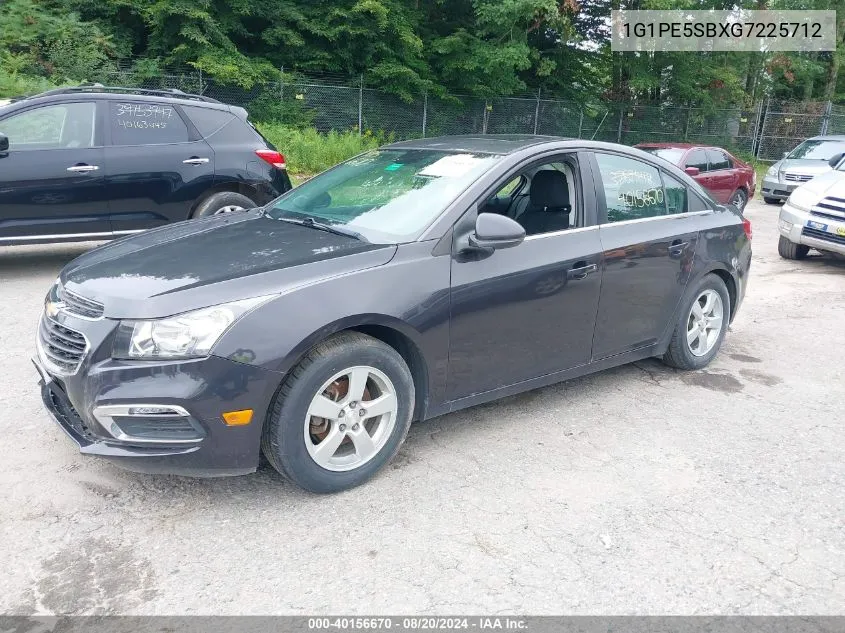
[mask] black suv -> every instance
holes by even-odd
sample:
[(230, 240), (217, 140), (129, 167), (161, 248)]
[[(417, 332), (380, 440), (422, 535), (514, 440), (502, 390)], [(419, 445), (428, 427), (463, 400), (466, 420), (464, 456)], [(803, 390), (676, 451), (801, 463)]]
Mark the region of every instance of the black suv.
[(0, 245), (64, 241), (109, 239), (177, 221), (262, 205), (291, 188), (283, 156), (247, 121), (247, 111), (203, 96), (187, 94), (177, 90), (161, 91), (93, 86), (83, 86), (53, 90), (0, 105)]

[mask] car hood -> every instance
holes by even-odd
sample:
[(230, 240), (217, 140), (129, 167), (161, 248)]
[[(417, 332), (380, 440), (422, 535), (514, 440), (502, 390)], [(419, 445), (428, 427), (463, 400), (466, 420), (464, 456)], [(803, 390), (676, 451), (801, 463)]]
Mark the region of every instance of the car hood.
[(811, 180), (797, 188), (804, 192), (815, 194), (819, 199), (829, 196), (845, 197), (845, 172), (836, 170), (829, 170), (829, 171), (815, 177)]
[(369, 244), (350, 237), (271, 219), (256, 211), (188, 221), (152, 230), (113, 242), (82, 255), (66, 266), (59, 277), (65, 287), (76, 294), (103, 303), (108, 318), (154, 318), (249, 297), (278, 294), (331, 277), (385, 264), (396, 252), (396, 245)]
[(817, 175), (832, 170), (827, 161), (821, 160), (793, 159), (783, 159), (777, 163), (778, 171), (807, 175)]

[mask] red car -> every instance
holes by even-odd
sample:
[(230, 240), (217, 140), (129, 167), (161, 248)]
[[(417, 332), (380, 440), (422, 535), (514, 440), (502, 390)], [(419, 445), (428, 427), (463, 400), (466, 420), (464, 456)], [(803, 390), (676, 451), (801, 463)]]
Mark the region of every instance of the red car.
[(682, 143), (642, 143), (634, 147), (660, 157), (680, 167), (712, 195), (714, 199), (721, 203), (731, 203), (741, 211), (755, 191), (756, 183), (756, 174), (751, 166), (721, 148)]

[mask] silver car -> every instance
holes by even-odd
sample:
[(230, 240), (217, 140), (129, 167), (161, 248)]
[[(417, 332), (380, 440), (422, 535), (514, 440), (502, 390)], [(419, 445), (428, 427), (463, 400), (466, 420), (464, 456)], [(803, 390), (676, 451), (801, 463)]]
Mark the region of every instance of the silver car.
[(761, 192), (765, 202), (769, 204), (773, 204), (786, 200), (797, 187), (819, 175), (830, 170), (829, 160), (834, 156), (845, 151), (845, 136), (839, 135), (825, 135), (807, 139), (769, 168), (763, 180)]
[(845, 255), (845, 162), (841, 154), (838, 159), (831, 159), (832, 169), (794, 190), (780, 210), (779, 219), (779, 237), (778, 250), (780, 255), (787, 259), (802, 259), (807, 256), (810, 248)]

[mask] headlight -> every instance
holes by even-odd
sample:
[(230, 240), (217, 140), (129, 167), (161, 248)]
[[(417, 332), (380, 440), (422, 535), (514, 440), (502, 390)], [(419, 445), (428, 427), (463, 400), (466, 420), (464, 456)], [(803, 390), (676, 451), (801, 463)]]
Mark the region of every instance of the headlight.
[(767, 170), (766, 175), (767, 176), (776, 176), (779, 170), (779, 163), (775, 163)]
[(122, 321), (118, 329), (112, 353), (112, 358), (131, 359), (180, 359), (202, 357), (207, 355), (226, 330), (239, 318), (251, 309), (275, 296), (271, 295), (218, 305), (160, 319), (150, 320)]
[(812, 206), (816, 204), (818, 200), (818, 196), (810, 190), (805, 189), (805, 187), (799, 187), (794, 190), (787, 200), (787, 204), (800, 211), (809, 212)]

